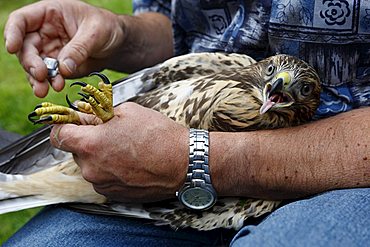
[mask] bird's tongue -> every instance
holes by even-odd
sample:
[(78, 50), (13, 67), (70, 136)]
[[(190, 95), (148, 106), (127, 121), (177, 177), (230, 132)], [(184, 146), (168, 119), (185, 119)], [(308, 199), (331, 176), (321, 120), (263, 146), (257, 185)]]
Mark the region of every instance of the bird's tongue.
[(275, 103), (280, 103), (284, 102), (284, 96), (285, 95), (281, 94), (277, 93), (279, 94), (275, 94), (270, 97), (270, 100)]
[(260, 114), (263, 114), (267, 112), (275, 103), (275, 102), (270, 99), (267, 99), (263, 104), (260, 109)]

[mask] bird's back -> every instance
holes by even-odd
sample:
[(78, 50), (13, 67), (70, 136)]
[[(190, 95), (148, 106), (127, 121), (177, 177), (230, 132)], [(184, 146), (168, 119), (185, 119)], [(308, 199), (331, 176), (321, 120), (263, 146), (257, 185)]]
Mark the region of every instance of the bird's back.
[[(138, 96), (132, 100), (144, 106), (160, 112), (181, 124), (188, 127), (222, 131), (238, 131), (285, 127), (298, 123), (292, 121), (292, 108), (287, 108), (286, 112), (282, 111), (269, 111), (264, 114), (260, 113), (266, 81), (264, 74), (267, 64), (261, 63), (257, 65), (248, 56), (233, 54), (211, 54), (192, 54), (170, 60), (161, 65), (148, 69), (132, 78), (142, 80), (137, 84), (144, 89), (155, 88)], [(239, 229), (248, 217), (257, 217), (276, 208), (281, 202), (241, 198), (220, 198), (215, 206), (207, 211), (195, 213), (183, 208), (177, 200), (163, 202), (164, 206), (157, 204), (147, 205), (112, 203), (96, 205), (80, 205), (79, 209), (91, 212), (153, 219), (161, 224), (169, 224), (175, 228), (184, 227), (191, 227), (202, 230), (209, 230), (220, 227)], [(2, 205), (14, 199), (12, 206), (18, 204), (17, 210), (38, 205), (45, 205), (63, 202), (89, 202), (102, 203), (107, 199), (96, 193), (91, 185), (82, 179), (79, 167), (71, 160), (34, 174), (21, 176), (6, 174), (0, 180), (0, 213), (15, 209), (9, 207), (4, 209)], [(18, 182), (25, 182), (24, 187), (25, 193), (18, 191)], [(65, 181), (67, 186), (61, 186), (53, 183)], [(58, 186), (63, 191), (54, 190), (54, 186)], [(34, 204), (30, 205), (24, 199), (29, 199)], [(38, 186), (33, 193), (31, 185)], [(16, 202), (16, 198), (22, 200), (23, 204)], [(81, 187), (82, 194), (75, 193)], [(72, 187), (70, 181), (77, 181)], [(304, 120), (310, 119), (308, 114)], [(44, 180), (39, 176), (49, 178)]]
[(266, 83), (261, 74), (262, 73), (259, 64), (251, 64), (241, 67), (226, 67), (206, 75), (199, 75), (191, 77), (181, 76), (181, 80), (169, 82), (169, 78), (163, 73), (164, 83), (157, 82), (157, 87), (153, 90), (137, 96), (133, 101), (141, 105), (152, 109), (158, 111), (186, 127), (206, 129), (213, 131), (246, 131), (264, 129), (272, 129), (293, 126), (308, 121), (313, 113), (313, 111), (303, 117), (299, 117), (293, 107), (277, 111), (271, 111), (264, 114), (260, 114), (260, 109), (263, 102), (263, 89)]

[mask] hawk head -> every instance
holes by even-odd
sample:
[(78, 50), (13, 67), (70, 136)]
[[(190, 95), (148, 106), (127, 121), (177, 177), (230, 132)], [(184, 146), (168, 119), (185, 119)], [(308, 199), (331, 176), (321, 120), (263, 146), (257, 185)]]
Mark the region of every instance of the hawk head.
[(311, 120), (320, 102), (320, 81), (319, 77), (313, 68), (305, 62), (297, 58), (286, 55), (276, 55), (260, 61), (233, 73), (217, 76), (230, 83), (229, 92), (221, 95), (226, 95), (214, 112), (213, 127), (218, 130), (227, 131), (242, 131), (262, 129), (272, 129), (292, 126), (304, 123)]
[(315, 70), (307, 63), (295, 57), (286, 55), (275, 55), (258, 63), (259, 70), (264, 82), (263, 84), (262, 99), (263, 97), (262, 105), (260, 109), (260, 114), (265, 114), (269, 112), (274, 112), (276, 113), (294, 115), (294, 118), (299, 118), (300, 122), (304, 122), (311, 118), (319, 104), (320, 100), (320, 92), (321, 90), (319, 77)]

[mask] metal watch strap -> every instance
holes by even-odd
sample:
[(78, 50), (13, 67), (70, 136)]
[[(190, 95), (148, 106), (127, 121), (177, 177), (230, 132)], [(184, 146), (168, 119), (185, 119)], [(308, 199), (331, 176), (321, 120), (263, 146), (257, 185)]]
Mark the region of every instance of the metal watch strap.
[(203, 187), (208, 184), (208, 185), (212, 186), (211, 181), (209, 167), (209, 136), (207, 130), (194, 129), (190, 129), (189, 134), (189, 164), (185, 186), (189, 185), (192, 187)]

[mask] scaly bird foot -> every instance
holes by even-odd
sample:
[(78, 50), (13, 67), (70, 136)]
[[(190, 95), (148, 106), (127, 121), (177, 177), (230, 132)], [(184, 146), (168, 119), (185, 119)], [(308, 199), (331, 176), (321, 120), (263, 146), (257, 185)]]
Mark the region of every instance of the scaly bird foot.
[(104, 122), (109, 121), (114, 115), (113, 102), (112, 85), (109, 80), (105, 75), (95, 72), (89, 75), (94, 75), (99, 76), (103, 81), (98, 83), (98, 88), (83, 82), (75, 82), (71, 84), (71, 86), (80, 85), (83, 92), (77, 93), (83, 97), (83, 99), (75, 104), (71, 103), (67, 96), (65, 97), (70, 108), (63, 106), (57, 105), (47, 102), (45, 102), (37, 106), (34, 111), (29, 114), (28, 119), (35, 124), (41, 123), (50, 124), (61, 124), (68, 123), (81, 124), (81, 120), (77, 111), (83, 112), (89, 114), (93, 114)]

